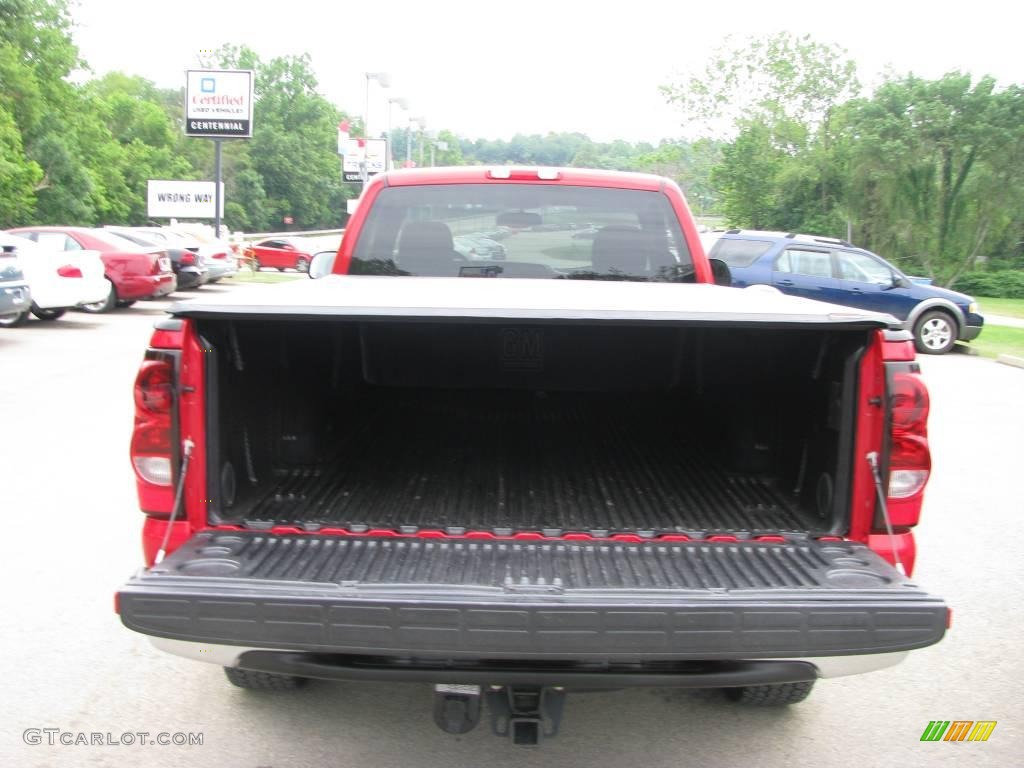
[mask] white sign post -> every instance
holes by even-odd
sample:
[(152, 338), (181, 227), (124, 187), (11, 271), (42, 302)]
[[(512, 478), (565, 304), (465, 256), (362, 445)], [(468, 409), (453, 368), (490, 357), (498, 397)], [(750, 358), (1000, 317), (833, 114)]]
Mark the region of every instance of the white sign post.
[(339, 138), (339, 148), (343, 157), (342, 169), (343, 173), (343, 180), (347, 182), (364, 182), (371, 176), (385, 171), (387, 154), (387, 139), (373, 139)]
[[(147, 185), (147, 215), (151, 218), (217, 219), (215, 182), (203, 181), (148, 180)], [(221, 215), (223, 217), (223, 184), (220, 197)]]
[(223, 214), (222, 153), (221, 140), (225, 138), (251, 138), (253, 129), (254, 89), (254, 73), (250, 70), (225, 70), (203, 69), (186, 71), (185, 134), (192, 137), (210, 138), (214, 140), (215, 150), (215, 237), (221, 237), (221, 221)]
[(253, 72), (248, 70), (187, 70), (185, 132), (187, 136), (214, 138), (251, 138), (253, 122), (253, 91), (254, 83)]

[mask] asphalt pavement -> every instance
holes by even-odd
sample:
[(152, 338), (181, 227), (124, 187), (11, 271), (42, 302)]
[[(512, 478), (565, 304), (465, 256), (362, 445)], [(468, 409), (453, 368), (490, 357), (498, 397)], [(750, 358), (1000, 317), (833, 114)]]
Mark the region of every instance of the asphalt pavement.
[[(941, 644), (915, 652), (897, 668), (858, 677), (821, 681), (808, 701), (784, 711), (739, 707), (716, 693), (644, 689), (570, 696), (560, 736), (537, 749), (518, 748), (490, 734), (485, 724), (461, 738), (444, 735), (431, 723), (431, 689), (420, 684), (313, 684), (296, 692), (261, 694), (230, 687), (219, 668), (166, 655), (121, 625), (113, 611), (113, 592), (141, 564), (140, 527), (128, 446), (133, 414), (132, 383), (153, 323), (169, 302), (143, 303), (99, 317), (74, 312), (53, 323), (36, 322), (0, 332), (0, 560), (5, 586), (0, 636), (3, 694), (0, 698), (0, 766), (446, 766), (733, 766), (1020, 765), (1023, 611), (1022, 557), (1016, 546), (1024, 514), (1021, 490), (1024, 371), (960, 353), (921, 361), (932, 395), (931, 443), (935, 465), (920, 529), (916, 580), (954, 606), (953, 628)], [(998, 724), (986, 743), (920, 742), (930, 720), (995, 720)], [(162, 734), (202, 734), (202, 745), (148, 744)], [(98, 735), (102, 744), (60, 744), (61, 734), (71, 742)], [(219, 284), (201, 289), (206, 296), (238, 289)]]

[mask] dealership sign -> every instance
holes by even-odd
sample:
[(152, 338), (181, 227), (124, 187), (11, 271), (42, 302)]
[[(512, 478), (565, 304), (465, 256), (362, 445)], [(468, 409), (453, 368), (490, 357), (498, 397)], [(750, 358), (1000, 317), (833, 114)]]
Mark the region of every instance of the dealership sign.
[(383, 139), (344, 138), (339, 140), (339, 149), (342, 155), (343, 181), (365, 181), (368, 177), (386, 171), (387, 141)]
[[(215, 218), (215, 200), (216, 192), (215, 183), (210, 181), (185, 181), (149, 180), (147, 191), (147, 214), (149, 218), (211, 219)], [(222, 183), (221, 188), (221, 215), (223, 216), (224, 197)]]
[(185, 130), (186, 136), (220, 138), (251, 138), (253, 118), (253, 72), (248, 70), (187, 70)]

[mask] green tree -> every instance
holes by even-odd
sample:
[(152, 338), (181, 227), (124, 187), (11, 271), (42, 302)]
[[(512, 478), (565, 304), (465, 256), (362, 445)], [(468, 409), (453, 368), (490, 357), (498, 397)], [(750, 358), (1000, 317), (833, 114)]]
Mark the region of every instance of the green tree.
[(357, 185), (344, 185), (340, 178), (340, 162), (337, 153), (337, 125), (345, 115), (317, 92), (318, 84), (308, 55), (279, 57), (264, 62), (249, 48), (225, 47), (221, 52), (221, 65), (254, 69), (256, 73), (255, 90), (254, 135), (244, 150), (239, 152), (237, 171), (250, 170), (257, 174), (259, 183), (250, 175), (244, 182), (232, 180), (231, 187), (249, 203), (259, 203), (245, 210), (250, 224), (257, 229), (280, 229), (284, 216), (292, 216), (297, 227), (310, 229), (339, 227), (344, 219), (345, 200), (358, 194)]
[(991, 77), (975, 80), (968, 74), (952, 73), (937, 80), (925, 80), (910, 75), (884, 83), (872, 97), (849, 104), (844, 133), (851, 157), (849, 204), (861, 242), (927, 274), (941, 284), (950, 285), (996, 246), (1019, 238), (1024, 197), (1024, 89), (1016, 85), (999, 90)]
[(842, 175), (836, 172), (834, 112), (859, 89), (855, 65), (840, 48), (783, 32), (767, 38), (725, 43), (702, 72), (662, 88), (665, 97), (680, 108), (687, 130), (696, 136), (733, 136), (734, 142), (723, 150), (721, 163), (712, 176), (722, 197), (722, 208), (734, 225), (791, 229), (829, 234), (842, 227)]

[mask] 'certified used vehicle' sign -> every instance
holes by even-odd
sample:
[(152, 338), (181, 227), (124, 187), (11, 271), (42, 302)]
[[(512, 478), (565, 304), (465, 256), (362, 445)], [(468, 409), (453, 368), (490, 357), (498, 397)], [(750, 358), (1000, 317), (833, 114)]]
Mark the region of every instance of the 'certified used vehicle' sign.
[(248, 70), (187, 70), (185, 132), (187, 136), (234, 138), (252, 138), (253, 91), (253, 72)]

